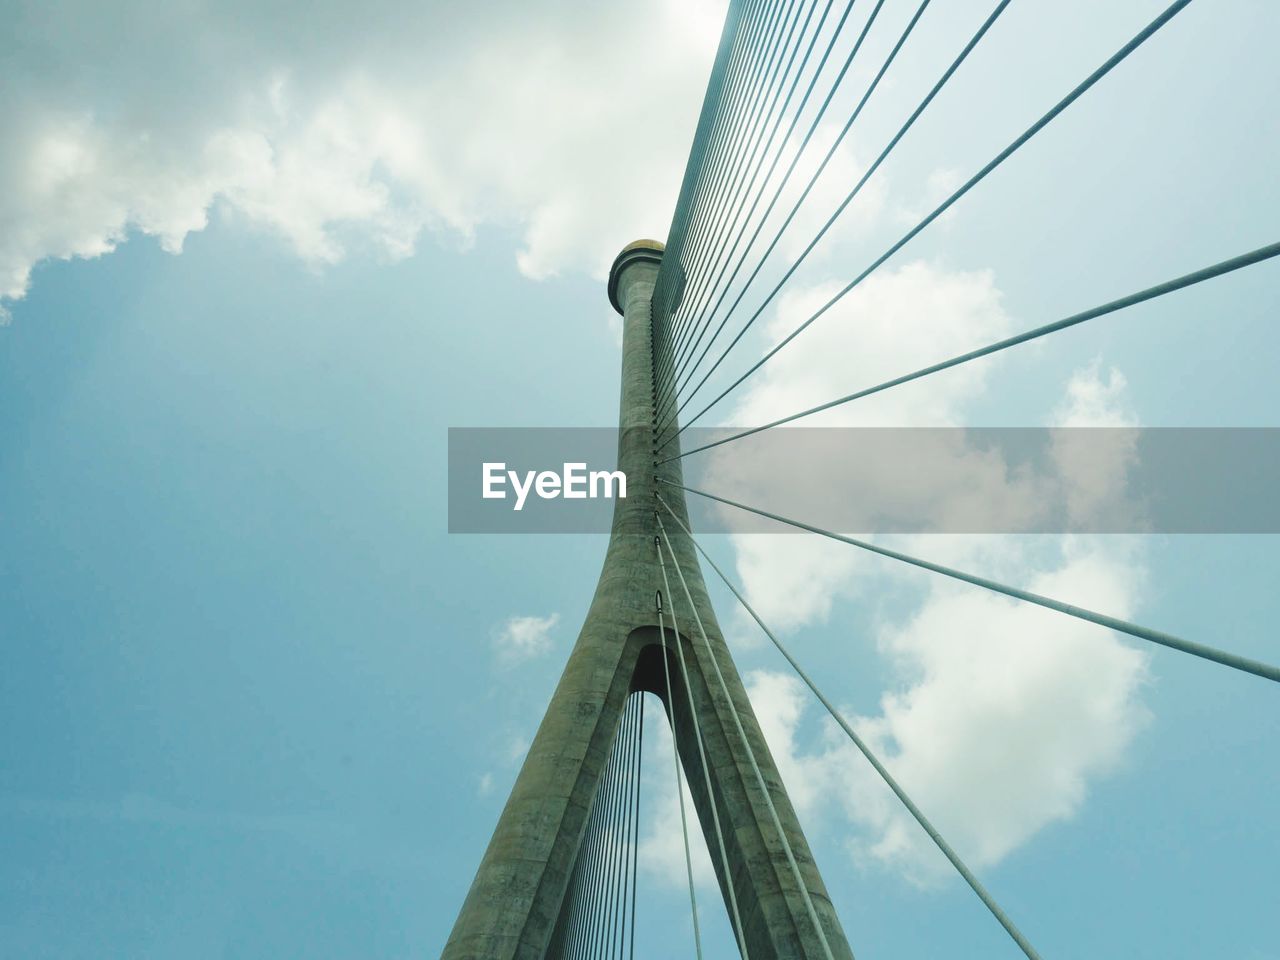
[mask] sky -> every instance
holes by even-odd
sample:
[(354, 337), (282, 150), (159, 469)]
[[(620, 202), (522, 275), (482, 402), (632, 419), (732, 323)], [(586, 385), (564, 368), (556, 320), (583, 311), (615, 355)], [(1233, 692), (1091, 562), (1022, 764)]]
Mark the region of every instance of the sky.
[[(591, 598), (606, 542), (596, 535), (449, 535), (446, 531), (446, 430), (463, 426), (611, 426), (617, 411), (620, 330), (604, 292), (605, 271), (625, 242), (666, 234), (724, 11), (720, 2), (479, 4), (6, 3), (0, 40), (0, 539), (0, 956), (7, 958), (431, 957), (440, 951)], [(1044, 956), (1280, 958), (1272, 921), (1277, 894), (1280, 700), (1266, 682), (806, 537), (709, 536), (706, 547), (861, 731)], [(1275, 241), (1279, 9), (1263, 0), (1199, 0), (707, 418), (746, 427)], [(1277, 426), (1278, 266), (1269, 262), (817, 419), (839, 425)], [(709, 399), (1163, 9), (1161, 2), (1017, 0), (706, 388)], [(1018, 956), (1017, 949), (935, 853), (708, 569), (719, 617), (857, 957)], [(1274, 536), (897, 537), (900, 548), (1269, 662), (1280, 661)], [(934, 0), (760, 280), (779, 275), (994, 5), (973, 0)], [(668, 742), (648, 711), (638, 952), (657, 957), (692, 953)], [(845, 117), (918, 4), (889, 0), (832, 112)], [(699, 850), (698, 891), (709, 956), (731, 955), (727, 924)]]

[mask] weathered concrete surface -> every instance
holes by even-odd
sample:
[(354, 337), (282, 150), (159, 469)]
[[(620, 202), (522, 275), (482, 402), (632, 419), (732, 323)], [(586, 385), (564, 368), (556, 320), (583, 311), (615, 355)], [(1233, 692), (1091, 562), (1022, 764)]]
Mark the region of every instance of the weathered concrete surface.
[[(668, 558), (671, 593), (665, 607), (677, 611), (694, 703), (688, 703), (673, 649), (661, 649), (654, 600), (663, 583), (656, 549), (655, 487), (687, 523), (681, 491), (654, 483), (653, 351), (650, 304), (661, 256), (661, 244), (645, 240), (624, 248), (611, 274), (609, 294), (624, 319), (619, 451), (619, 466), (628, 476), (628, 498), (618, 501), (603, 570), (581, 632), (488, 847), (442, 956), (448, 960), (543, 960), (553, 931), (601, 773), (617, 730), (626, 697), (636, 689), (655, 693), (674, 714), (678, 749), (727, 905), (726, 876), (732, 875), (750, 959), (824, 957), (730, 711), (738, 712), (836, 959), (849, 960), (852, 955), (711, 609), (693, 546), (663, 511), (668, 534), (714, 652), (707, 651)], [(720, 860), (690, 710), (697, 710), (727, 849), (728, 873)], [(671, 667), (674, 703), (667, 703), (661, 665), (665, 654)], [(726, 703), (709, 658), (716, 656), (733, 704)], [(679, 462), (657, 468), (666, 479), (681, 481)]]

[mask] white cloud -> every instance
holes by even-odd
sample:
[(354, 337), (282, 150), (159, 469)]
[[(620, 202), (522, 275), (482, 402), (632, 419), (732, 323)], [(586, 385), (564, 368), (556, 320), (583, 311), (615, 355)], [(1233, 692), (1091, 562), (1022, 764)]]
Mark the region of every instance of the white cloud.
[(622, 243), (667, 230), (654, 212), (671, 208), (723, 13), (723, 0), (672, 0), (643, 7), (567, 1), (533, 7), (504, 1), (465, 11), (456, 5), (374, 2), (352, 17), (349, 6), (332, 3), (225, 7), (121, 5), (28, 4), (15, 24), (17, 53), (6, 61), (4, 105), (0, 109), (7, 145), (0, 163), (0, 298), (22, 298), (33, 266), (45, 258), (100, 257), (136, 232), (155, 236), (166, 250), (178, 253), (188, 233), (205, 228), (213, 207), (284, 238), (306, 261), (332, 263), (357, 244), (394, 258), (411, 253), (423, 228), (464, 244), (482, 224), (514, 229), (521, 238), (518, 268), (535, 279), (571, 269), (601, 273)]
[[(868, 723), (868, 732), (895, 774), (951, 840), (979, 866), (999, 861), (1049, 823), (1071, 817), (1083, 802), (1089, 780), (1114, 768), (1147, 716), (1137, 697), (1146, 672), (1147, 654), (1092, 624), (960, 584), (934, 581), (924, 604), (909, 620), (882, 633), (881, 649), (911, 680), (905, 690), (882, 696), (880, 715)], [(1067, 541), (1059, 561), (1023, 580), (1032, 590), (1126, 617), (1131, 613), (1142, 577), (1126, 551), (1101, 542)], [(894, 806), (860, 807), (858, 814), (873, 832), (870, 850), (876, 857), (900, 863), (914, 876), (941, 866), (922, 835)], [(1013, 551), (1003, 565), (1034, 569), (1035, 563), (1016, 546), (998, 542), (972, 552), (975, 564), (990, 549)]]
[(531, 744), (530, 739), (519, 734), (510, 738), (507, 745), (504, 759), (507, 764), (514, 765), (523, 761)]
[[(824, 622), (830, 614), (834, 603), (842, 597), (857, 595), (858, 573), (864, 570), (867, 561), (864, 555), (842, 543), (815, 537), (765, 534), (735, 534), (732, 538), (736, 554), (736, 564), (739, 581), (750, 601), (764, 621), (777, 629), (788, 630), (807, 624)], [(743, 614), (734, 636), (756, 637), (758, 628)]]
[(532, 616), (517, 616), (507, 619), (494, 634), (494, 646), (500, 661), (509, 666), (541, 657), (550, 652), (553, 647), (552, 629), (559, 623), (560, 617), (557, 612), (544, 617)]
[(1078, 523), (1105, 520), (1108, 514), (1133, 514), (1134, 506), (1124, 501), (1127, 476), (1136, 463), (1139, 422), (1125, 395), (1126, 380), (1119, 370), (1111, 368), (1103, 378), (1100, 360), (1096, 359), (1089, 365), (1075, 372), (1068, 382), (1064, 397), (1052, 414), (1054, 429), (1050, 453), (1063, 485), (1068, 520)]
[(748, 696), (792, 802), (799, 816), (805, 819), (818, 810), (826, 778), (822, 759), (805, 756), (798, 737), (798, 727), (808, 708), (812, 695), (794, 674), (754, 669), (745, 675), (744, 682)]
[[(831, 156), (779, 241), (774, 257), (786, 263), (797, 259), (866, 172), (869, 162), (864, 162), (850, 138), (846, 137), (832, 150), (832, 145), (840, 132), (837, 124), (823, 123), (815, 132), (813, 139), (801, 157), (780, 195), (775, 209), (762, 233), (761, 252), (776, 233), (818, 170), (818, 165), (830, 151)], [(819, 263), (843, 243), (865, 237), (885, 208), (886, 192), (882, 176), (878, 170), (866, 182), (807, 257), (808, 262)], [(766, 197), (771, 199), (800, 144), (803, 134), (795, 134), (788, 142), (775, 174), (770, 180)]]
[[(728, 417), (729, 423), (756, 424), (824, 402), (1008, 335), (1014, 325), (1002, 306), (1002, 297), (991, 271), (959, 271), (922, 261), (913, 261), (872, 274), (760, 369)], [(964, 405), (984, 391), (992, 363), (972, 364), (820, 414), (805, 421), (807, 425), (874, 426), (958, 426)], [(772, 344), (782, 339), (832, 297), (844, 284), (832, 282), (792, 289), (783, 295), (768, 325), (766, 339)]]
[[(902, 227), (913, 227), (956, 191), (964, 182), (966, 177), (954, 168), (942, 167), (933, 170), (926, 179), (917, 202), (902, 206), (895, 211), (895, 219)], [(949, 224), (955, 215), (956, 208), (952, 207), (942, 214), (934, 224), (933, 229)]]
[(1088, 366), (1074, 372), (1067, 382), (1064, 397), (1055, 410), (1052, 419), (1057, 426), (1089, 428), (1136, 427), (1139, 419), (1128, 402), (1125, 392), (1127, 381), (1122, 372), (1112, 366), (1103, 378), (1101, 359), (1095, 358)]
[[(845, 715), (940, 831), (973, 866), (981, 868), (1000, 861), (1051, 823), (1068, 819), (1080, 809), (1092, 780), (1115, 769), (1148, 717), (1139, 695), (1147, 674), (1147, 654), (1093, 625), (951, 581), (933, 581), (922, 605), (903, 621), (882, 628), (877, 645), (903, 683), (882, 696), (877, 715), (860, 717), (846, 708)], [(803, 814), (839, 815), (853, 828), (848, 845), (858, 859), (880, 861), (921, 884), (947, 877), (950, 866), (834, 724), (818, 744), (800, 744), (796, 729), (813, 699), (791, 675), (756, 672), (748, 677), (750, 695), (782, 774)], [(1142, 578), (1130, 551), (1079, 540), (1066, 542), (1057, 561), (1026, 582), (1034, 590), (1125, 616), (1130, 613)], [(969, 550), (973, 563), (999, 550), (998, 565), (1025, 568), (1033, 563), (1018, 545), (1003, 540)]]

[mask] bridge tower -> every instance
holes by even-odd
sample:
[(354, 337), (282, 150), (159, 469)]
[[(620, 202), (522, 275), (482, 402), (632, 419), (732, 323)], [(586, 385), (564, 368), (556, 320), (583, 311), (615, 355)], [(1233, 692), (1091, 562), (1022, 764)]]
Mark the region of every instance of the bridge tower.
[[(662, 701), (722, 894), (742, 950), (752, 960), (853, 957), (711, 608), (693, 545), (683, 529), (689, 521), (682, 491), (656, 479), (682, 483), (679, 460), (655, 467), (656, 386), (663, 360), (655, 345), (651, 305), (664, 249), (657, 241), (643, 240), (628, 245), (616, 258), (607, 283), (610, 302), (624, 317), (618, 466), (627, 475), (627, 497), (617, 501), (604, 565), (585, 621), (442, 954), (445, 960), (538, 960), (562, 956), (565, 921), (579, 883), (574, 880), (592, 810), (632, 693), (649, 692)], [(658, 614), (659, 594), (666, 598), (664, 614)]]

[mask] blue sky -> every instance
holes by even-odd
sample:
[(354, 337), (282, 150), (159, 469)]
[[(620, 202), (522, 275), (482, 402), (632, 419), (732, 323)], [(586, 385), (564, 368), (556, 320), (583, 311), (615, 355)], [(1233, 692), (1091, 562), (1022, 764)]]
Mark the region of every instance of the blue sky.
[[(449, 536), (445, 531), (445, 430), (458, 426), (610, 425), (617, 412), (618, 340), (599, 270), (635, 235), (664, 235), (717, 28), (718, 9), (483, 8), (464, 15), (387, 4), (173, 11), (132, 4), (105, 23), (74, 3), (7, 6), (3, 58), (10, 146), (0, 164), (0, 263), (9, 318), (0, 339), (0, 955), (13, 958), (421, 957), (441, 947), (595, 586), (604, 538)], [(1265, 682), (1172, 654), (1013, 610), (789, 536), (708, 542), (837, 700), (866, 724), (914, 792), (1045, 956), (1275, 957), (1279, 699)], [(1275, 10), (1259, 0), (1199, 1), (904, 254), (884, 280), (721, 414), (740, 423), (864, 385), (876, 372), (1049, 320), (1275, 240)], [(1276, 425), (1277, 267), (1271, 263), (1105, 319), (856, 415), (871, 421), (1040, 425), (1083, 416), (1167, 426)], [(967, 890), (940, 870), (783, 676), (784, 667), (712, 583), (712, 591), (855, 951), (860, 957), (1015, 956), (1017, 951)], [(845, 280), (906, 229), (940, 187), (977, 167), (1161, 9), (1147, 0), (1065, 6), (1018, 0), (781, 305), (725, 365), (735, 376), (825, 284)], [(921, 543), (916, 548), (1022, 583), (1045, 582), (1156, 627), (1276, 662), (1275, 538), (1256, 536)], [(935, 0), (816, 207), (873, 154), (990, 7)], [(690, 952), (684, 896), (656, 819), (673, 809), (666, 754), (650, 753), (641, 914), (648, 956)], [(957, 693), (955, 652), (1030, 684), (1003, 724), (991, 723), (994, 684)], [(890, 0), (861, 69), (871, 71), (915, 6)], [(721, 908), (702, 886), (714, 955), (729, 955)], [(513, 650), (509, 623), (542, 617), (547, 630)], [(931, 762), (919, 743), (944, 743), (956, 754)]]

